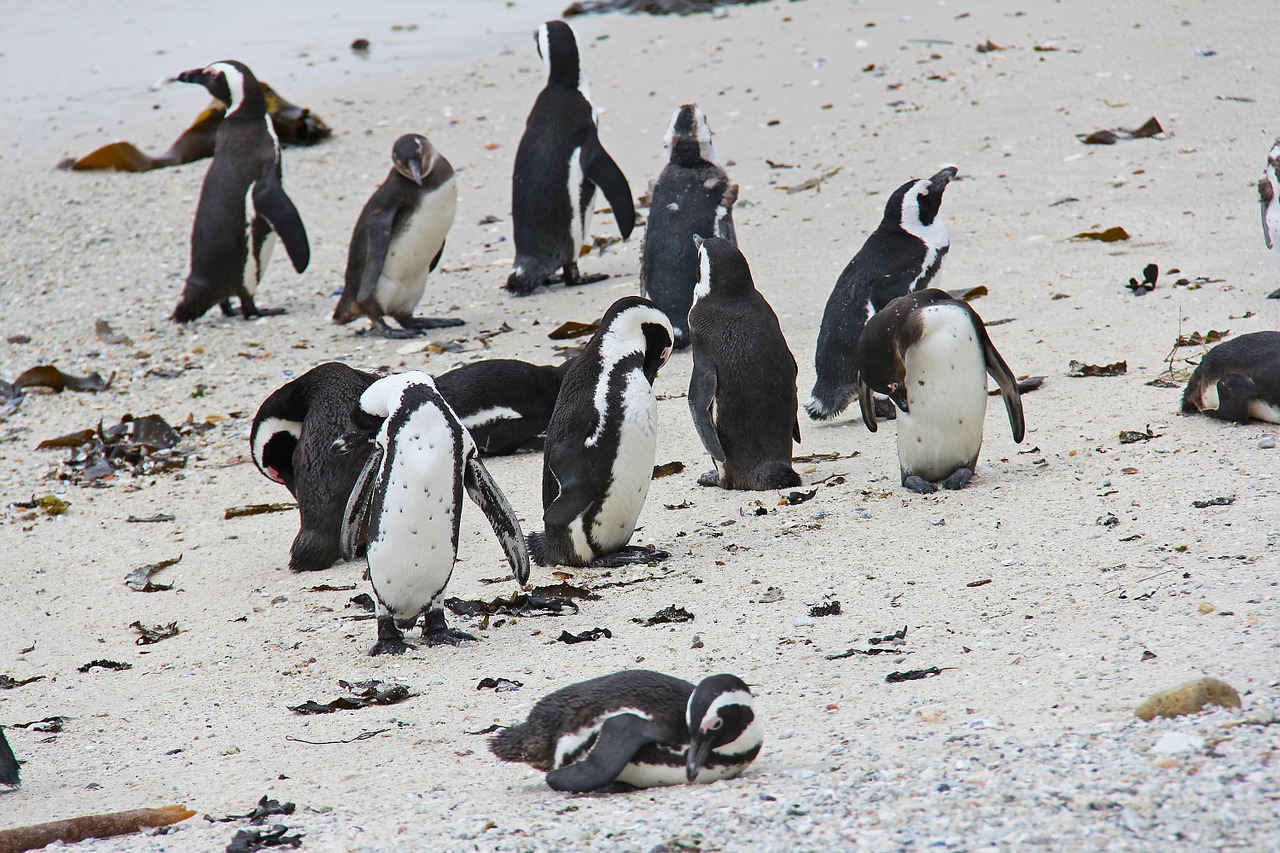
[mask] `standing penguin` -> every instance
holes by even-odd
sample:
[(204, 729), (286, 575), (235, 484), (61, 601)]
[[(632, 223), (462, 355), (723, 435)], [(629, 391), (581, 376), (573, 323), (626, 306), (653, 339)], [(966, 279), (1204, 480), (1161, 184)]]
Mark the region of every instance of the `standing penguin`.
[(427, 374), (415, 371), (389, 376), (369, 385), (352, 414), (354, 430), (334, 443), (339, 453), (373, 442), (372, 450), (347, 503), (340, 541), (344, 556), (351, 559), (361, 538), (367, 539), (367, 561), (376, 604), (378, 639), (369, 654), (400, 654), (408, 650), (401, 629), (411, 628), (424, 613), (422, 635), (425, 645), (456, 644), (476, 638), (446, 626), (442, 602), (457, 556), (463, 487), (487, 517), (520, 584), (527, 582), (530, 566), (518, 520), (503, 493), (480, 460), (473, 440)]
[(301, 273), (309, 264), (309, 242), (299, 213), (283, 189), (280, 146), (268, 116), (265, 96), (253, 73), (241, 62), (228, 60), (178, 74), (177, 81), (201, 84), (216, 98), (228, 104), (226, 115), (216, 131), (214, 156), (203, 183), (192, 230), (190, 274), (171, 319), (184, 323), (200, 317), (217, 303), (228, 317), (233, 311), (231, 296), (238, 297), (243, 318), (284, 313), (282, 309), (263, 309), (256, 306), (253, 297), (262, 278), (278, 233), (296, 270)]
[(694, 305), (687, 315), (693, 344), (693, 367), (687, 399), (697, 433), (715, 462), (715, 470), (698, 479), (702, 485), (719, 485), (727, 489), (759, 490), (799, 486), (802, 480), (792, 467), (792, 440), (800, 442), (796, 386), (797, 366), (772, 308), (755, 287), (746, 260), (734, 244), (724, 238), (694, 239), (699, 267)]
[(927, 289), (898, 298), (868, 320), (858, 345), (856, 357), (860, 380), (859, 397), (863, 419), (870, 432), (878, 429), (871, 391), (886, 394), (901, 411), (898, 420), (898, 451), (903, 487), (924, 494), (935, 492), (937, 480), (950, 490), (963, 488), (973, 475), (982, 441), (987, 399), (987, 373), (997, 381), (1006, 407), (1015, 443), (1022, 443), (1025, 431), (1024, 416), (1016, 379), (992, 343), (978, 314), (966, 303), (936, 289)]
[(685, 104), (675, 111), (664, 141), (670, 159), (652, 186), (650, 210), (644, 233), (639, 284), (641, 295), (650, 299), (666, 313), (673, 326), (675, 349), (685, 349), (689, 344), (689, 313), (693, 303), (693, 287), (698, 277), (698, 252), (691, 240), (695, 235), (704, 238), (722, 238), (737, 245), (731, 210), (739, 192), (718, 162), (705, 116), (695, 104)]
[(299, 503), (300, 529), (292, 545), (289, 568), (296, 572), (326, 569), (341, 557), (339, 538), (346, 502), (366, 460), (368, 453), (353, 453), (342, 456), (333, 453), (332, 443), (350, 429), (350, 414), (362, 394), (379, 377), (334, 361), (319, 365), (276, 390), (261, 404), (252, 424), (250, 440), (253, 461), (264, 476), (285, 486)]
[(944, 191), (957, 174), (956, 167), (945, 167), (930, 179), (907, 181), (890, 196), (881, 222), (841, 274), (827, 302), (817, 342), (815, 361), (817, 379), (805, 407), (812, 420), (828, 420), (837, 417), (858, 394), (859, 381), (854, 358), (862, 331), (869, 318), (898, 297), (929, 287), (949, 249), (947, 229), (938, 214)]
[(586, 793), (616, 786), (646, 787), (687, 783), (707, 783), (740, 775), (758, 755), (763, 741), (763, 725), (755, 715), (749, 687), (735, 675), (721, 674), (706, 678), (697, 685), (656, 671), (638, 670), (615, 673), (563, 687), (537, 702), (525, 722), (502, 730), (490, 739), (490, 750), (503, 761), (526, 763), (546, 772), (547, 785), (556, 791)]
[(1244, 335), (1217, 345), (1202, 358), (1189, 380), (1183, 396), (1182, 410), (1186, 413), (1199, 412), (1214, 418), (1247, 424), (1251, 419), (1272, 423), (1280, 423), (1280, 331), (1263, 331)]
[(640, 548), (624, 549), (633, 533), (651, 481), (657, 441), (657, 402), (651, 385), (672, 351), (672, 328), (664, 313), (646, 298), (632, 296), (617, 300), (605, 315), (593, 337), (567, 369), (546, 436), (543, 477), (544, 532), (529, 534), (529, 549), (539, 565), (611, 565), (653, 560), (657, 554)]
[(505, 288), (518, 296), (528, 295), (540, 286), (555, 280), (551, 274), (562, 268), (565, 285), (577, 285), (605, 279), (607, 275), (579, 276), (576, 263), (590, 230), (590, 223), (597, 186), (604, 192), (624, 240), (630, 235), (635, 223), (635, 209), (627, 179), (599, 141), (596, 115), (581, 68), (574, 31), (561, 20), (544, 23), (536, 33), (538, 50), (549, 76), (529, 115), (514, 163), (512, 209), (516, 258)]
[[(462, 325), (464, 321), (457, 318), (415, 318), (412, 313), (423, 296), (428, 274), (438, 266), (456, 210), (457, 189), (452, 166), (423, 135), (407, 134), (397, 139), (392, 148), (392, 170), (364, 207), (353, 230), (349, 250), (344, 289), (333, 315), (333, 323), (345, 324), (363, 315), (372, 320), (374, 333), (387, 338), (415, 337), (430, 329)], [(387, 326), (384, 316), (394, 317), (401, 329)]]
[(1280, 256), (1280, 138), (1277, 138), (1269, 152), (1266, 166), (1258, 185), (1261, 207), (1261, 215), (1265, 246)]

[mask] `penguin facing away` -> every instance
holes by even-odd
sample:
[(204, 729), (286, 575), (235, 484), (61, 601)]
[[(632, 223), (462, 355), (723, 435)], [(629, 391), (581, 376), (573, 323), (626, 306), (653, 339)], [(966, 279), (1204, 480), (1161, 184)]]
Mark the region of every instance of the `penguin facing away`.
[(266, 99), (257, 80), (245, 64), (230, 59), (178, 74), (177, 81), (201, 84), (216, 98), (228, 104), (226, 115), (216, 131), (214, 154), (202, 186), (192, 230), (190, 271), (172, 319), (185, 324), (199, 317), (218, 304), (226, 316), (233, 313), (231, 298), (237, 296), (244, 319), (283, 313), (283, 309), (261, 309), (255, 304), (254, 295), (265, 270), (278, 234), (296, 270), (301, 273), (309, 264), (309, 242), (298, 211), (283, 189), (280, 146), (267, 112)]
[(652, 186), (650, 210), (645, 227), (641, 254), (640, 291), (666, 313), (673, 326), (675, 348), (680, 351), (689, 345), (689, 313), (693, 303), (693, 288), (698, 276), (698, 252), (691, 239), (694, 235), (707, 239), (718, 237), (737, 244), (731, 211), (739, 192), (718, 162), (705, 116), (696, 104), (686, 104), (677, 109), (673, 116), (664, 141), (670, 159)]
[(1191, 375), (1183, 395), (1182, 410), (1186, 413), (1198, 412), (1214, 418), (1247, 424), (1251, 419), (1275, 424), (1280, 423), (1280, 331), (1263, 331), (1246, 334), (1219, 344), (1207, 353)]
[[(457, 318), (414, 318), (413, 311), (422, 298), (429, 273), (435, 270), (443, 253), (446, 236), (455, 218), (458, 190), (451, 164), (420, 134), (406, 134), (397, 139), (392, 148), (392, 167), (387, 177), (366, 203), (355, 225), (350, 243), (344, 289), (333, 314), (333, 323), (346, 324), (363, 315), (371, 320), (373, 333), (390, 338), (416, 337), (431, 329), (461, 325), (465, 322)], [(393, 329), (384, 321), (387, 316), (394, 318), (401, 328)]]
[(763, 725), (754, 712), (750, 688), (736, 676), (725, 674), (710, 676), (696, 685), (662, 673), (634, 669), (573, 684), (553, 692), (536, 703), (525, 722), (504, 729), (489, 739), (490, 750), (503, 761), (526, 763), (546, 772), (547, 785), (557, 791), (580, 793), (691, 783), (707, 783), (740, 775), (758, 755), (763, 741)]
[(352, 415), (353, 431), (334, 442), (339, 453), (372, 442), (373, 447), (346, 506), (341, 538), (344, 556), (351, 559), (361, 538), (367, 539), (367, 557), (376, 606), (378, 639), (369, 654), (400, 654), (408, 650), (401, 629), (410, 628), (425, 614), (422, 634), (425, 645), (459, 644), (475, 637), (446, 627), (442, 601), (457, 555), (463, 488), (486, 515), (520, 585), (529, 579), (529, 562), (517, 516), (481, 461), (473, 440), (427, 374), (415, 371), (381, 378), (366, 389)]
[(1277, 138), (1269, 152), (1266, 166), (1258, 184), (1261, 207), (1262, 228), (1266, 247), (1280, 257), (1280, 138)]
[(332, 451), (333, 442), (350, 430), (350, 415), (360, 396), (379, 377), (337, 362), (321, 364), (276, 390), (261, 404), (249, 433), (253, 462), (266, 477), (285, 486), (299, 503), (300, 529), (292, 545), (289, 568), (296, 572), (326, 569), (341, 557), (339, 538), (346, 502), (367, 458), (367, 452), (339, 456)]
[(859, 399), (864, 423), (872, 433), (878, 429), (871, 391), (887, 395), (898, 408), (898, 452), (903, 486), (924, 495), (936, 491), (935, 482), (942, 481), (944, 489), (962, 489), (973, 475), (982, 441), (987, 398), (987, 373), (997, 381), (1006, 407), (1015, 444), (1023, 442), (1025, 422), (1016, 379), (992, 343), (978, 314), (966, 303), (936, 289), (927, 289), (898, 298), (869, 319), (857, 347), (857, 363), (860, 379)]
[[(536, 35), (537, 47), (547, 69), (547, 82), (531, 110), (515, 158), (512, 188), (512, 213), (516, 258), (505, 288), (516, 296), (528, 295), (542, 285), (561, 279), (567, 286), (607, 279), (605, 274), (583, 277), (578, 273), (577, 260), (589, 234), (596, 189), (602, 190), (611, 207), (622, 237), (628, 238), (635, 224), (634, 203), (625, 176), (599, 141), (596, 115), (580, 65), (580, 56), (572, 28), (558, 19), (541, 25)], [(560, 278), (552, 276), (556, 270), (563, 270)]]
[(792, 467), (792, 440), (801, 441), (797, 412), (796, 365), (773, 309), (755, 287), (747, 262), (735, 245), (726, 239), (694, 237), (699, 266), (695, 301), (688, 317), (693, 346), (693, 367), (687, 399), (696, 431), (715, 463), (715, 470), (701, 477), (698, 483), (732, 489), (771, 489), (799, 486), (802, 480)]
[(956, 167), (946, 167), (928, 179), (911, 179), (893, 192), (885, 206), (882, 221), (840, 275), (826, 305), (817, 342), (815, 361), (817, 378), (805, 407), (811, 419), (828, 420), (837, 417), (857, 395), (859, 387), (855, 356), (862, 331), (869, 318), (886, 307), (895, 298), (929, 287), (950, 248), (947, 230), (938, 213), (946, 187), (957, 173)]
[(537, 436), (545, 433), (551, 418), (564, 375), (571, 361), (557, 366), (538, 366), (514, 359), (490, 359), (467, 364), (436, 377), (435, 384), (471, 435), (481, 455), (504, 455), (514, 453)]
[(672, 328), (664, 313), (646, 298), (636, 296), (620, 298), (609, 308), (591, 340), (567, 368), (545, 440), (543, 476), (544, 532), (529, 534), (530, 553), (540, 565), (621, 565), (630, 562), (646, 562), (668, 555), (639, 548), (626, 548), (648, 493), (657, 442), (657, 402), (651, 385), (672, 351)]

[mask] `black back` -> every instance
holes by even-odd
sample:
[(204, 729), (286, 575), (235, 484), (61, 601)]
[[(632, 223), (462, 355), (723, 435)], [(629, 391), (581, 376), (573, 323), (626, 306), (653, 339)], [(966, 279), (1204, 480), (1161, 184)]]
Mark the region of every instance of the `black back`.
[[(1182, 411), (1189, 413), (1201, 411), (1209, 416), (1246, 424), (1251, 418), (1248, 410), (1250, 401), (1257, 400), (1275, 406), (1280, 404), (1280, 331), (1263, 331), (1247, 334), (1218, 344), (1205, 355), (1190, 377), (1183, 396)], [(1206, 388), (1217, 385), (1219, 404), (1217, 409), (1200, 409), (1201, 400)]]
[(2, 728), (0, 728), (0, 785), (16, 787), (20, 784), (20, 770), (18, 762), (5, 736)]
[(571, 362), (556, 366), (538, 366), (514, 359), (491, 359), (471, 363), (435, 377), (437, 387), (463, 423), (480, 413), (497, 408), (509, 408), (520, 414), (520, 418), (505, 418), (467, 427), (482, 455), (501, 455), (513, 453), (533, 438), (547, 430), (565, 372)]

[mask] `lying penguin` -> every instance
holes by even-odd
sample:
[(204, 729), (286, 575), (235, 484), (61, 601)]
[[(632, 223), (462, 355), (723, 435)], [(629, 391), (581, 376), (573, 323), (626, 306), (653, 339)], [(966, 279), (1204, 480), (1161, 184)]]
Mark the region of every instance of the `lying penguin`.
[(1251, 419), (1280, 424), (1280, 331), (1263, 331), (1243, 335), (1217, 345), (1204, 356), (1188, 381), (1183, 397), (1182, 410), (1186, 413), (1201, 413), (1218, 419), (1246, 423)]
[(934, 288), (897, 298), (869, 319), (857, 344), (856, 367), (859, 374), (859, 399), (864, 423), (871, 432), (878, 430), (872, 391), (887, 395), (902, 413), (898, 417), (898, 451), (903, 487), (925, 494), (937, 491), (936, 482), (951, 490), (963, 488), (973, 475), (982, 441), (987, 399), (987, 374), (996, 379), (1007, 410), (1015, 444), (1023, 441), (1025, 430), (1024, 416), (1016, 379), (992, 343), (978, 314), (966, 303)]
[(706, 783), (740, 775), (758, 755), (763, 741), (763, 725), (754, 712), (750, 690), (740, 678), (725, 673), (708, 677), (696, 685), (656, 671), (636, 670), (615, 673), (563, 687), (537, 702), (525, 722), (507, 728), (490, 738), (490, 750), (503, 761), (527, 763), (547, 773), (546, 782), (553, 790), (577, 793), (688, 783)]

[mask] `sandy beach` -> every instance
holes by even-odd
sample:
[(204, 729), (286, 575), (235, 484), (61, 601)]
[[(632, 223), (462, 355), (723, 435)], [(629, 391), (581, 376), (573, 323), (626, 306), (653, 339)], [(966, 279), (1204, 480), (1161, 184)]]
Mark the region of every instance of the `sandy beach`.
[[(103, 393), (31, 393), (0, 424), (1, 675), (32, 682), (0, 691), (0, 723), (23, 765), (23, 787), (0, 795), (0, 827), (177, 802), (209, 816), (248, 812), (263, 794), (298, 806), (276, 820), (303, 836), (301, 850), (1268, 850), (1280, 839), (1280, 463), (1273, 424), (1235, 425), (1179, 414), (1181, 387), (1156, 387), (1179, 336), (1280, 329), (1280, 268), (1262, 242), (1255, 185), (1279, 128), (1280, 20), (1269, 2), (1010, 3), (770, 2), (684, 18), (608, 15), (573, 18), (605, 145), (639, 197), (665, 161), (661, 138), (677, 105), (698, 102), (741, 197), (734, 213), (739, 243), (797, 358), (802, 402), (813, 384), (815, 339), (830, 289), (901, 183), (954, 163), (960, 172), (941, 205), (952, 243), (937, 286), (989, 291), (972, 303), (1015, 374), (1046, 377), (1024, 400), (1028, 436), (1014, 445), (1000, 398), (991, 398), (978, 474), (966, 490), (922, 497), (900, 488), (893, 424), (869, 434), (853, 409), (829, 425), (801, 419), (805, 503), (779, 505), (779, 495), (699, 488), (696, 477), (710, 467), (685, 402), (692, 357), (678, 352), (659, 374), (660, 463), (683, 461), (683, 473), (654, 480), (633, 541), (672, 552), (659, 567), (533, 573), (534, 585), (565, 580), (599, 590), (572, 615), (450, 620), (481, 642), (372, 659), (375, 627), (349, 599), (368, 590), (360, 561), (305, 575), (286, 570), (296, 512), (224, 519), (227, 508), (291, 499), (249, 461), (252, 414), (273, 389), (325, 360), (369, 370), (441, 372), (482, 357), (559, 361), (548, 332), (567, 320), (595, 321), (616, 298), (637, 293), (641, 234), (580, 261), (608, 281), (516, 300), (501, 290), (512, 261), (511, 161), (544, 73), (531, 36), (563, 3), (486, 3), (473, 19), (404, 4), (352, 15), (325, 6), (287, 33), (266, 22), (260, 39), (214, 24), (192, 37), (167, 3), (137, 10), (137, 65), (125, 68), (109, 27), (74, 37), (64, 75), (0, 97), (0, 379), (41, 364), (115, 379)], [(160, 76), (233, 57), (335, 128), (328, 142), (284, 151), (285, 184), (310, 233), (311, 267), (298, 276), (278, 251), (257, 298), (289, 313), (248, 322), (214, 312), (184, 328), (168, 320), (187, 273), (191, 221), (207, 163), (137, 174), (61, 172), (53, 165), (119, 137), (161, 151), (209, 101), (193, 86), (148, 87)], [(752, 686), (766, 733), (760, 758), (737, 780), (608, 796), (567, 797), (549, 790), (535, 769), (496, 762), (479, 731), (516, 722), (546, 693), (580, 679), (637, 666), (692, 679), (732, 671)], [(391, 142), (409, 130), (425, 133), (458, 171), (459, 214), (418, 313), (467, 318), (410, 346), (330, 324), (354, 219), (389, 167)], [(71, 450), (34, 448), (41, 441), (128, 415), (193, 422), (184, 469), (81, 485), (60, 478)], [(517, 590), (483, 515), (468, 504), (450, 596), (487, 599)], [(1205, 674), (1237, 688), (1243, 708), (1143, 723), (1132, 712), (1147, 696)], [(84, 843), (91, 851), (221, 851), (244, 823), (193, 818), (163, 834)], [(541, 454), (529, 453), (488, 462), (527, 531), (541, 529)], [(76, 15), (60, 8), (17, 25), (0, 58), (4, 79), (25, 56), (43, 63)], [(416, 695), (400, 704), (305, 717), (288, 709), (370, 679), (406, 685)], [(1084, 146), (1077, 135), (1139, 125), (1155, 116), (1163, 136)], [(173, 589), (138, 593), (123, 582), (136, 567), (182, 556), (155, 578)], [(1128, 364), (1120, 377), (1070, 378), (1071, 361)], [(893, 653), (830, 658), (906, 628)], [(179, 627), (177, 636), (141, 647), (132, 622)], [(645, 626), (640, 621), (673, 604), (695, 614), (691, 623)], [(1124, 284), (1154, 262), (1162, 271), (1154, 292), (1136, 296)], [(60, 516), (14, 506), (48, 494), (70, 504)], [(568, 646), (555, 637), (599, 627), (613, 637)], [(1107, 243), (1072, 236), (1119, 226), (1130, 239)], [(888, 673), (937, 667), (932, 678), (889, 684)], [(514, 692), (476, 689), (486, 676), (523, 682)], [(1173, 353), (1179, 384), (1202, 347)], [(130, 342), (110, 344), (94, 335), (101, 318)], [(350, 55), (355, 37), (371, 40), (370, 60)], [(809, 608), (836, 600), (840, 614), (811, 618)], [(595, 216), (595, 235), (617, 235), (610, 216)], [(1149, 431), (1150, 439), (1121, 444), (1120, 431)], [(78, 670), (101, 659), (132, 668)]]

